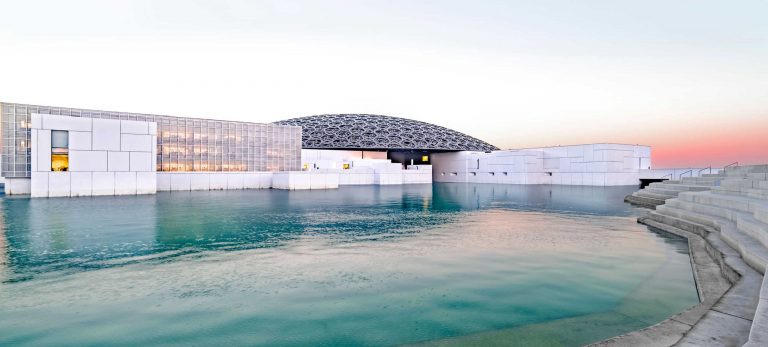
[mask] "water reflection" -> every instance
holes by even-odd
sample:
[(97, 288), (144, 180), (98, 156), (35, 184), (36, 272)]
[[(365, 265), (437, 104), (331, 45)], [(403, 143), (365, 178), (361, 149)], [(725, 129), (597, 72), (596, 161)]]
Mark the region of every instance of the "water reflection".
[(344, 187), (338, 190), (318, 191), (288, 191), (270, 190), (161, 193), (149, 196), (46, 199), (3, 198), (2, 204), (8, 273), (5, 280), (20, 281), (48, 272), (98, 268), (145, 260), (149, 257), (166, 257), (213, 249), (244, 249), (277, 246), (303, 235), (323, 235), (335, 237), (339, 242), (353, 242), (359, 239), (383, 239), (411, 234), (454, 221), (458, 213), (488, 209), (506, 209), (559, 212), (578, 214), (627, 216), (633, 209), (620, 201), (630, 188), (448, 184)]
[[(0, 213), (0, 283), (6, 282), (8, 278), (8, 269), (9, 263), (7, 251), (8, 246), (5, 234), (4, 214)], [(1, 207), (4, 201), (0, 200), (0, 205)]]
[[(550, 331), (536, 336), (551, 336), (551, 331), (562, 331), (562, 344), (576, 345), (652, 324), (697, 301), (684, 239), (651, 233), (631, 217), (633, 209), (622, 203), (623, 195), (634, 188), (602, 188), (438, 184), (383, 187), (347, 187), (331, 191), (291, 192), (274, 190), (167, 193), (154, 196), (60, 199), (5, 199), (1, 200), (8, 269), (5, 282), (0, 284), (0, 345), (219, 345), (352, 346), (361, 345), (384, 346), (434, 340), (449, 344), (467, 345), (460, 337), (503, 333), (503, 341), (517, 341), (526, 327), (548, 325)], [(554, 324), (579, 317), (578, 323)]]

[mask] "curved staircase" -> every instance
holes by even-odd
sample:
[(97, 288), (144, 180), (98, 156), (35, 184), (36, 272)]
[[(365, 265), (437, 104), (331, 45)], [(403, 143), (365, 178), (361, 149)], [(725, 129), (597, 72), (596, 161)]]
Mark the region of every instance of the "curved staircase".
[(707, 251), (719, 265), (722, 273), (733, 285), (676, 344), (684, 346), (768, 346), (768, 282), (764, 278), (768, 262), (768, 165), (731, 167), (719, 174), (653, 184), (627, 197), (626, 201), (656, 208), (638, 221), (661, 229), (675, 228), (699, 235), (707, 241)]
[(677, 197), (681, 192), (696, 191), (707, 191), (718, 185), (726, 176), (722, 173), (717, 174), (706, 174), (701, 177), (684, 177), (680, 180), (672, 180), (652, 183), (645, 188), (633, 193), (625, 198), (625, 202), (645, 207), (654, 208), (659, 205), (664, 204), (666, 200)]

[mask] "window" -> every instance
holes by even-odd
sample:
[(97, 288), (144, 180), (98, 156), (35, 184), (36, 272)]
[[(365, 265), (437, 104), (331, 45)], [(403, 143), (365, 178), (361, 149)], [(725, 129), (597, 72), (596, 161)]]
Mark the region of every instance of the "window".
[(51, 133), (51, 171), (68, 171), (68, 131), (52, 130)]
[(421, 159), (422, 162), (427, 162), (429, 161), (429, 157), (427, 155), (423, 155)]

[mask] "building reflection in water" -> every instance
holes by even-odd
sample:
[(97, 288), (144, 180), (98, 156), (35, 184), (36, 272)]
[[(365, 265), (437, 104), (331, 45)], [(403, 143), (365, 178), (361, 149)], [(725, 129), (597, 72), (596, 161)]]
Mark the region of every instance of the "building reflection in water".
[(629, 216), (634, 210), (621, 200), (635, 187), (512, 186), (506, 185), (441, 183), (432, 185), (374, 186), (351, 186), (325, 191), (292, 191), (270, 190), (216, 191), (160, 193), (156, 195), (119, 197), (31, 199), (5, 197), (2, 201), (3, 236), (0, 240), (0, 256), (5, 278), (23, 280), (47, 272), (101, 268), (150, 259), (160, 259), (203, 250), (230, 250), (280, 246), (301, 237), (318, 235), (342, 242), (387, 239), (416, 234), (434, 227), (454, 222), (468, 212), (479, 210), (516, 210), (614, 216)]
[[(6, 234), (5, 229), (4, 214), (0, 212), (0, 283), (6, 282), (8, 278), (9, 267), (8, 250), (8, 245), (5, 234)], [(0, 211), (4, 210), (3, 209), (3, 200), (0, 199)]]

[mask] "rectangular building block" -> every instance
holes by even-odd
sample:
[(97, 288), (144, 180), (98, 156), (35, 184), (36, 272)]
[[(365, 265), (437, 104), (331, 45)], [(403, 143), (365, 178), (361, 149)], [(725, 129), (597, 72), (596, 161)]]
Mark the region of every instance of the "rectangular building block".
[(31, 180), (30, 193), (31, 197), (48, 197), (48, 176), (49, 172), (36, 172), (32, 171), (31, 174)]
[(92, 195), (115, 195), (115, 172), (92, 172)]
[(209, 175), (209, 182), (211, 190), (223, 190), (227, 189), (227, 178), (225, 173), (215, 172), (211, 172)]
[(92, 150), (91, 144), (92, 132), (74, 131), (69, 131), (69, 150)]
[(91, 124), (92, 126), (92, 119), (90, 118), (73, 117), (54, 115), (43, 115), (42, 120), (42, 128), (50, 130), (59, 130), (82, 131), (92, 131)]
[(170, 191), (171, 186), (170, 188), (171, 177), (170, 177), (172, 174), (164, 172), (159, 172), (156, 174), (157, 184), (157, 191)]
[(170, 175), (171, 179), (171, 183), (170, 187), (171, 191), (189, 191), (191, 186), (191, 182), (190, 174), (182, 173), (174, 173)]
[(152, 165), (152, 158), (150, 152), (130, 152), (130, 171), (154, 171)]
[(148, 135), (122, 134), (120, 134), (120, 151), (135, 151), (152, 152), (152, 146), (154, 145), (151, 140), (152, 140), (152, 136)]
[(149, 134), (148, 127), (149, 129), (149, 123), (145, 122), (126, 120), (120, 120), (121, 132), (123, 134), (138, 134), (142, 135)]
[(190, 190), (210, 190), (210, 178), (211, 174), (207, 173), (199, 173), (190, 173)]
[(110, 151), (107, 152), (108, 162), (108, 171), (130, 171), (130, 152), (116, 152)]
[(49, 172), (48, 175), (48, 197), (70, 197), (70, 172)]
[(51, 130), (37, 130), (37, 145), (33, 144), (33, 150), (36, 146), (37, 152), (37, 170), (43, 172), (51, 172)]
[(99, 150), (120, 151), (121, 149), (120, 143), (121, 139), (120, 126), (120, 122), (115, 120), (103, 119), (93, 119), (92, 146), (92, 150)]
[(243, 174), (237, 173), (232, 173), (227, 175), (227, 189), (243, 189), (244, 187), (244, 179)]
[(92, 172), (70, 172), (70, 178), (71, 182), (70, 187), (71, 187), (70, 196), (92, 196)]
[(137, 179), (136, 172), (115, 172), (115, 195), (135, 195), (137, 192)]
[(69, 150), (69, 171), (92, 171), (107, 171), (107, 151), (85, 151)]
[(136, 194), (155, 194), (157, 190), (157, 172), (136, 172)]

